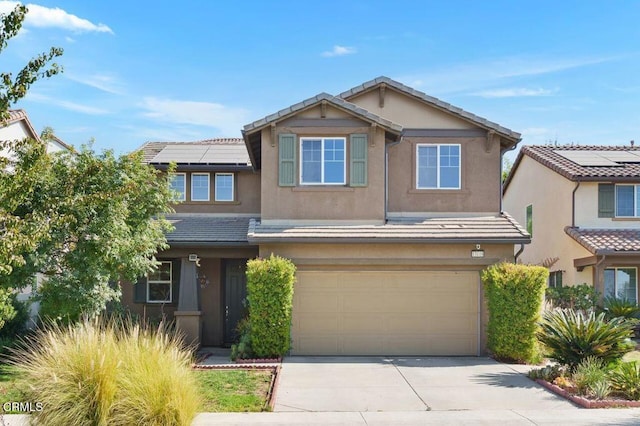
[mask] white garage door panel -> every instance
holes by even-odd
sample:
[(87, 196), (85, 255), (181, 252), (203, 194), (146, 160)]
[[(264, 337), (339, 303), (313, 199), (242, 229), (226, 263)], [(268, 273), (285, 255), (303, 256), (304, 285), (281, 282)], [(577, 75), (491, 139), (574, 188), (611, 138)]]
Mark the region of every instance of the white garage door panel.
[(479, 338), (479, 319), (478, 306), (479, 276), (477, 272), (404, 271), (354, 272), (299, 271), (294, 292), (293, 323), (293, 354), (320, 355), (477, 355)]

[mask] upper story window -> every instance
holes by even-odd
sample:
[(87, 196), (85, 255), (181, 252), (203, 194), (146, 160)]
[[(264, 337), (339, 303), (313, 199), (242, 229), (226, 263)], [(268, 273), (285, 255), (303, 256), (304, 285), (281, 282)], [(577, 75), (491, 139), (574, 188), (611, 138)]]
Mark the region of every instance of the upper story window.
[(170, 176), (169, 180), (170, 188), (173, 193), (173, 201), (185, 201), (186, 197), (186, 173), (175, 173)]
[(616, 217), (640, 217), (640, 185), (616, 185)]
[(162, 261), (158, 267), (157, 270), (147, 276), (147, 303), (172, 303), (172, 261)]
[(209, 201), (210, 197), (209, 173), (191, 173), (191, 201)]
[(317, 138), (300, 138), (301, 151), (300, 184), (321, 184), (344, 185), (346, 182), (345, 178), (346, 172), (345, 152), (346, 138)]
[(215, 173), (215, 201), (222, 202), (227, 202), (234, 201), (234, 173)]
[(416, 183), (418, 189), (460, 189), (461, 173), (461, 150), (460, 145), (454, 144), (442, 144), (438, 145), (430, 144), (417, 144), (417, 150)]

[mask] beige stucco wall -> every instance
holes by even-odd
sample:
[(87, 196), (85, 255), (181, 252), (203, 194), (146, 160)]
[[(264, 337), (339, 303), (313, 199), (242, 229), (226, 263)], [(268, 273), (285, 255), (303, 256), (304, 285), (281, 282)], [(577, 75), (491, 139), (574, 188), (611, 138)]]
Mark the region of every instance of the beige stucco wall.
[(614, 218), (598, 218), (598, 182), (582, 182), (576, 193), (576, 226), (584, 228), (636, 228), (640, 227), (640, 219)]
[(356, 104), (377, 115), (402, 125), (406, 128), (456, 129), (474, 129), (474, 125), (451, 114), (436, 109), (418, 100), (398, 92), (391, 88), (387, 87), (385, 92), (384, 103), (384, 107), (380, 107), (380, 103), (379, 90), (373, 90), (348, 99), (349, 102)]
[(210, 201), (206, 202), (198, 202), (190, 201), (191, 186), (190, 173), (179, 170), (176, 171), (179, 173), (186, 173), (186, 201), (175, 205), (174, 208), (177, 213), (193, 213), (246, 214), (253, 214), (258, 216), (260, 212), (260, 172), (235, 172), (235, 195), (236, 201), (232, 202), (214, 202), (215, 178), (215, 172), (210, 172)]
[[(364, 187), (349, 187), (349, 169), (348, 165), (349, 135), (369, 132), (368, 128), (351, 127), (319, 129), (291, 128), (284, 125), (278, 125), (276, 133), (294, 133), (298, 135), (297, 144), (298, 157), (296, 179), (299, 180), (300, 156), (299, 136), (324, 136), (318, 132), (324, 131), (328, 134), (346, 138), (347, 165), (346, 186), (328, 185), (311, 185), (291, 187), (278, 187), (278, 142), (272, 144), (270, 129), (262, 130), (262, 171), (261, 199), (262, 203), (261, 216), (263, 221), (276, 220), (329, 221), (370, 221), (381, 223), (384, 219), (384, 130), (376, 129), (374, 140), (369, 140), (368, 163), (368, 185)], [(320, 118), (320, 108), (306, 115), (312, 118)], [(332, 108), (327, 108), (327, 118), (334, 114), (343, 118), (343, 113), (332, 112)]]
[(533, 232), (531, 244), (527, 245), (520, 257), (523, 263), (540, 264), (545, 259), (559, 257), (558, 261), (550, 267), (550, 271), (566, 271), (563, 275), (563, 285), (570, 285), (586, 282), (591, 285), (592, 279), (588, 273), (578, 273), (573, 265), (573, 259), (591, 256), (591, 253), (582, 247), (564, 232), (564, 228), (571, 225), (572, 217), (572, 194), (575, 184), (529, 157), (524, 156), (504, 196), (503, 203), (503, 209), (514, 217), (522, 226), (526, 228), (526, 208), (529, 204), (533, 204)]
[[(497, 140), (486, 151), (486, 138), (451, 138), (415, 137), (413, 138), (404, 138), (400, 144), (393, 146), (389, 149), (389, 212), (454, 212), (458, 213), (481, 212), (498, 212), (500, 208), (500, 149)], [(425, 143), (434, 144), (461, 144), (461, 190), (416, 190), (416, 145)]]

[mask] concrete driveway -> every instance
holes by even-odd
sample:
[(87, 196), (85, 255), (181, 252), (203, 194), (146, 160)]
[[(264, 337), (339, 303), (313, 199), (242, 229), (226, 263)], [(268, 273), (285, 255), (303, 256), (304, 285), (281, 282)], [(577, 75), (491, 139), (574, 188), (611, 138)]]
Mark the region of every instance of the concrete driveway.
[(365, 412), (451, 410), (542, 410), (577, 409), (571, 403), (545, 390), (524, 375), (530, 367), (501, 364), (489, 358), (448, 357), (290, 357), (283, 362), (276, 395), (275, 411), (286, 412)]

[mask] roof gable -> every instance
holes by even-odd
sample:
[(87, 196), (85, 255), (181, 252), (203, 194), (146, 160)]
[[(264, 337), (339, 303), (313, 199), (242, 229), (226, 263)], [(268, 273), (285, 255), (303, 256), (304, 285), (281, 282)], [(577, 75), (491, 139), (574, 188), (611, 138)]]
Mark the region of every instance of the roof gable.
[(343, 99), (331, 95), (326, 93), (321, 93), (317, 95), (253, 122), (244, 126), (242, 133), (253, 165), (259, 169), (261, 165), (260, 147), (261, 143), (261, 131), (265, 128), (287, 119), (293, 116), (320, 105), (326, 104), (362, 120), (379, 126), (389, 133), (398, 136), (402, 133), (402, 126), (389, 120), (385, 119)]
[(512, 146), (520, 141), (521, 135), (516, 132), (484, 118), (471, 113), (453, 105), (419, 91), (387, 77), (381, 76), (350, 89), (338, 95), (338, 97), (346, 100), (350, 100), (365, 93), (376, 89), (385, 88), (390, 88), (426, 104), (436, 109), (452, 115), (482, 128), (493, 131), (510, 140)]

